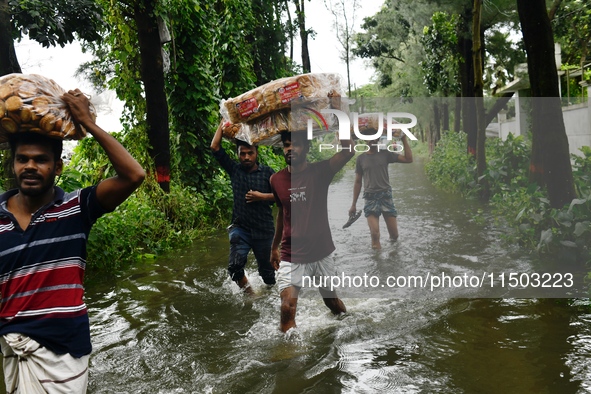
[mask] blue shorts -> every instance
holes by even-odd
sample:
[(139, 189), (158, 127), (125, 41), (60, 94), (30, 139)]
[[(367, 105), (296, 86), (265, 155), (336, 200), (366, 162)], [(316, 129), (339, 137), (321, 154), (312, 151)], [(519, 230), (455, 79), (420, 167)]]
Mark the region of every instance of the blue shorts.
[(364, 212), (364, 216), (368, 217), (372, 215), (377, 216), (383, 215), (385, 217), (397, 217), (397, 211), (393, 202), (391, 189), (384, 191), (372, 193), (364, 192), (363, 197), (365, 201)]

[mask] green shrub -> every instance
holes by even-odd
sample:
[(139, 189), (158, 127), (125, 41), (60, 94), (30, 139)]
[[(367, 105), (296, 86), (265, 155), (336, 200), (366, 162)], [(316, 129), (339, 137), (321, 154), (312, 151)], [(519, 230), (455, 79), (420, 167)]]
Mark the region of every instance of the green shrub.
[[(206, 195), (197, 193), (194, 187), (184, 187), (173, 181), (170, 185), (170, 192), (165, 194), (150, 174), (140, 188), (113, 212), (105, 215), (96, 222), (89, 236), (88, 249), (88, 270), (90, 275), (97, 273), (114, 273), (138, 259), (156, 257), (172, 250), (189, 244), (198, 236), (216, 227), (231, 207), (231, 189), (224, 173), (220, 172), (206, 179)], [(104, 151), (93, 138), (88, 138), (79, 142), (74, 151), (71, 162), (64, 170), (57, 184), (68, 191), (96, 184), (102, 180), (115, 174), (110, 162)], [(114, 136), (127, 146), (124, 135), (113, 133)], [(140, 154), (139, 158), (147, 159)], [(131, 151), (134, 146), (132, 140)]]
[[(529, 158), (531, 149), (529, 143), (520, 136), (509, 135), (505, 141), (498, 139), (488, 139), (486, 143), (487, 167), (485, 174), (491, 191), (490, 205), (495, 216), (515, 230), (505, 238), (517, 241), (526, 247), (543, 252), (554, 252), (567, 248), (573, 248), (582, 259), (589, 259), (588, 245), (591, 245), (591, 147), (582, 147), (582, 156), (573, 156), (573, 176), (577, 193), (579, 198), (573, 200), (570, 205), (561, 209), (551, 209), (545, 190), (529, 181)], [(427, 176), (437, 186), (445, 190), (461, 193), (468, 196), (474, 196), (478, 187), (473, 180), (475, 169), (472, 161), (465, 152), (466, 138), (464, 133), (446, 133), (435, 150), (431, 160), (426, 167)]]
[(191, 189), (172, 184), (170, 193), (164, 193), (155, 182), (148, 180), (146, 185), (142, 187), (112, 213), (105, 215), (96, 222), (89, 237), (88, 250), (88, 263), (90, 271), (115, 272), (137, 259), (152, 258), (170, 251), (174, 248), (187, 245), (211, 225), (204, 225), (209, 223), (207, 203)]
[(467, 137), (465, 133), (449, 132), (448, 131), (443, 133), (442, 137), (435, 148), (430, 161), (426, 165), (426, 172), (428, 177), (435, 186), (446, 191), (460, 193), (464, 195), (473, 195), (475, 191), (476, 185), (474, 178), (475, 170), (475, 161), (466, 153)]

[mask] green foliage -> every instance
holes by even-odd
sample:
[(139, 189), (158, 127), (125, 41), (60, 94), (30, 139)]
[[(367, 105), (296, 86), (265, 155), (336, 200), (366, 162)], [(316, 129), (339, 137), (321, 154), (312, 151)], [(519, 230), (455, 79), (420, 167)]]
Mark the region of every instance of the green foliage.
[[(96, 184), (105, 178), (115, 176), (115, 172), (105, 152), (94, 138), (86, 138), (78, 142), (74, 150), (71, 160), (71, 165), (65, 169), (61, 183), (65, 181), (79, 183), (85, 186)], [(149, 169), (150, 160), (147, 153), (143, 148), (145, 142), (141, 139), (146, 137), (142, 134), (136, 136), (136, 133), (132, 132), (129, 133), (115, 132), (110, 134), (121, 143), (142, 166)]]
[[(132, 198), (99, 224), (93, 239), (100, 254), (110, 253), (107, 260), (120, 261), (114, 252), (127, 256), (135, 256), (143, 253), (158, 254), (177, 241), (189, 239), (193, 234), (188, 224), (179, 227), (178, 222), (185, 218), (196, 227), (203, 228), (201, 221), (210, 223), (226, 221), (232, 209), (232, 193), (229, 179), (211, 155), (209, 147), (213, 132), (219, 122), (219, 101), (223, 98), (236, 96), (262, 83), (292, 74), (295, 67), (285, 57), (285, 45), (290, 27), (283, 22), (286, 2), (278, 0), (272, 1), (249, 0), (199, 1), (171, 0), (156, 3), (155, 13), (165, 22), (174, 41), (163, 45), (163, 50), (171, 60), (166, 76), (166, 90), (170, 115), (172, 190), (170, 195), (160, 194), (149, 179)], [(137, 7), (144, 6), (144, 1), (117, 2), (97, 0), (104, 12), (104, 21), (109, 26), (101, 42), (85, 43), (85, 48), (96, 56), (80, 70), (99, 88), (112, 88), (125, 104), (122, 122), (124, 129), (117, 137), (150, 174), (154, 174), (152, 160), (148, 155), (149, 143), (146, 136), (146, 116), (145, 97), (140, 77), (139, 45), (134, 17)], [(74, 165), (65, 171), (60, 182), (64, 187), (72, 188), (95, 183), (113, 174), (112, 167), (99, 146), (91, 138), (81, 142), (73, 159)], [(284, 159), (270, 151), (263, 156), (276, 170), (284, 166)]]
[(425, 158), (429, 157), (429, 147), (428, 143), (424, 142), (423, 143), (420, 139), (416, 141), (409, 141), (409, 144), (411, 148), (413, 154), (413, 158), (421, 157)]
[(199, 232), (203, 233), (209, 222), (207, 219), (210, 208), (194, 189), (181, 187), (175, 183), (171, 183), (171, 190), (169, 194), (164, 193), (154, 181), (149, 181), (112, 213), (106, 215), (98, 220), (90, 234), (88, 246), (88, 267), (91, 272), (116, 272), (137, 259), (157, 256), (170, 251), (174, 248), (189, 244)]
[(475, 164), (474, 159), (466, 153), (467, 137), (466, 133), (444, 132), (441, 139), (436, 146), (431, 159), (426, 166), (426, 173), (430, 180), (438, 187), (447, 191), (461, 193), (467, 195), (472, 195), (477, 184), (474, 182)]
[(578, 64), (579, 66), (585, 62), (586, 58), (591, 52), (591, 4), (585, 0), (562, 0), (555, 16), (552, 21), (552, 26), (555, 37), (555, 41), (561, 44), (562, 60), (564, 64)]
[(378, 84), (372, 83), (361, 86), (352, 91), (352, 98), (358, 99), (359, 98), (361, 99), (371, 97), (378, 97), (378, 93), (379, 89), (377, 85)]
[(286, 167), (285, 159), (283, 155), (283, 151), (282, 148), (267, 146), (259, 146), (258, 149), (259, 153), (258, 158), (259, 162), (272, 168), (276, 172)]
[(573, 169), (573, 176), (575, 183), (575, 188), (577, 192), (577, 195), (582, 196), (586, 194), (591, 188), (591, 147), (587, 146), (582, 146), (584, 147), (580, 148), (582, 155), (571, 155), (574, 162)]
[[(289, 27), (282, 18), (286, 5), (285, 1), (236, 0), (211, 2), (197, 1), (171, 0), (157, 3), (156, 12), (166, 23), (175, 43), (165, 44), (163, 50), (169, 55), (171, 67), (166, 76), (171, 131), (172, 177), (181, 183), (203, 191), (210, 185), (208, 180), (217, 172), (217, 166), (209, 152), (209, 143), (219, 120), (219, 103), (221, 98), (234, 97), (262, 83), (292, 74), (294, 67), (284, 56)], [(106, 22), (110, 27), (102, 42), (85, 46), (95, 54), (95, 59), (85, 65), (82, 72), (99, 86), (112, 88), (125, 103), (123, 124), (127, 133), (134, 132), (137, 138), (145, 132), (145, 101), (139, 74), (140, 67), (139, 48), (134, 18), (135, 8), (142, 4), (140, 0), (113, 3), (109, 0), (98, 0), (104, 10)], [(145, 152), (149, 146), (144, 137), (140, 151)], [(148, 161), (140, 161), (146, 167), (152, 166)]]
[(72, 166), (66, 166), (63, 170), (61, 175), (56, 181), (56, 185), (69, 192), (79, 189), (92, 184), (88, 175), (80, 171)]
[[(365, 20), (361, 27), (362, 31), (356, 35), (356, 47), (352, 50), (357, 56), (370, 59), (377, 72), (379, 87), (393, 96), (414, 97), (431, 94), (440, 94), (453, 96), (457, 89), (457, 77), (462, 71), (462, 60), (457, 42), (461, 38), (471, 37), (471, 23), (457, 23), (461, 19), (471, 12), (472, 2), (462, 0), (442, 2), (438, 0), (416, 0), (412, 2), (400, 0), (392, 0), (375, 15)], [(514, 65), (525, 60), (524, 52), (520, 45), (511, 42), (509, 31), (516, 32), (517, 18), (516, 6), (514, 0), (495, 0), (486, 2), (482, 15), (482, 25), (485, 29), (484, 33), (485, 63), (487, 87), (493, 88), (501, 86), (513, 76)]]
[(446, 97), (459, 91), (458, 76), (458, 70), (460, 59), (459, 55), (457, 51), (458, 40), (456, 32), (458, 27), (458, 15), (449, 15), (444, 12), (435, 12), (432, 17), (432, 25), (424, 28), (421, 42), (425, 49), (425, 58), (421, 63), (424, 76), (424, 82), (431, 94), (440, 93)]
[(386, 94), (378, 92), (377, 97), (393, 96), (398, 97), (415, 97), (427, 94), (422, 86), (422, 78), (419, 63), (425, 56), (423, 48), (418, 41), (423, 27), (428, 23), (432, 13), (431, 9), (422, 5), (418, 7), (416, 2), (407, 2), (399, 0), (389, 2), (388, 7), (384, 7), (374, 16), (365, 18), (361, 26), (362, 31), (355, 35), (354, 40), (353, 54), (362, 58), (369, 59), (376, 70), (377, 78), (377, 88), (387, 90)]
[(262, 2), (246, 0), (235, 0), (217, 3), (215, 7), (204, 5), (196, 12), (184, 2), (169, 12), (176, 41), (176, 69), (169, 76), (169, 105), (172, 122), (173, 150), (176, 154), (174, 175), (184, 184), (196, 187), (200, 191), (210, 184), (208, 178), (217, 171), (217, 166), (209, 152), (210, 140), (219, 121), (219, 103), (220, 99), (239, 95), (259, 84), (291, 74), (291, 66), (286, 60), (282, 48), (286, 39), (285, 27), (278, 16), (283, 12), (284, 2)]
[(250, 27), (251, 31), (250, 35), (247, 39), (253, 47), (252, 51), (254, 71), (256, 75), (256, 84), (260, 85), (275, 79), (293, 75), (296, 68), (285, 55), (288, 36), (288, 32), (292, 27), (286, 22), (282, 16), (287, 10), (288, 2), (281, 0), (253, 0), (251, 4), (254, 21)]
[(6, 169), (6, 167), (11, 165), (10, 152), (7, 148), (6, 150), (0, 150), (0, 162), (4, 168), (0, 169), (0, 193), (6, 191), (9, 187), (9, 180), (4, 177), (9, 177), (9, 170)]
[(376, 15), (365, 18), (361, 26), (363, 31), (355, 35), (355, 47), (352, 52), (357, 56), (374, 60), (374, 67), (379, 68), (380, 63), (380, 59), (387, 58), (400, 60), (404, 60), (405, 44), (412, 33), (412, 27), (413, 19), (409, 18), (409, 7), (400, 1), (392, 1), (389, 7), (382, 8)]
[[(97, 221), (89, 237), (88, 252), (89, 270), (95, 272), (115, 272), (131, 262), (143, 256), (157, 256), (167, 252), (176, 247), (188, 244), (204, 229), (213, 227), (214, 220), (222, 216), (222, 209), (227, 209), (228, 193), (231, 197), (231, 190), (227, 190), (228, 181), (213, 179), (212, 195), (216, 195), (220, 202), (216, 205), (214, 199), (207, 200), (193, 188), (182, 186), (172, 181), (170, 194), (164, 193), (152, 177), (148, 177), (142, 186), (125, 202), (112, 213), (106, 215)], [(101, 180), (116, 175), (104, 151), (93, 138), (86, 138), (79, 142), (75, 148), (70, 164), (65, 168), (58, 182), (59, 186), (69, 191), (99, 183)], [(121, 133), (112, 133), (132, 152), (140, 148), (141, 142), (129, 138)], [(221, 196), (217, 191), (221, 188), (227, 189)]]
[(497, 89), (506, 85), (515, 78), (515, 69), (518, 64), (522, 63), (526, 63), (526, 58), (524, 46), (522, 41), (514, 42), (512, 37), (516, 34), (511, 34), (505, 29), (500, 29), (497, 27), (486, 31), (485, 38), (485, 47), (487, 58), (488, 66), (484, 68), (484, 83), (485, 89), (490, 89), (494, 93)]
[(569, 64), (561, 64), (561, 70), (565, 72), (560, 85), (561, 91), (561, 96), (563, 99), (563, 105), (568, 105), (586, 102), (585, 100), (587, 96), (587, 87), (580, 86), (579, 81), (586, 78), (591, 78), (591, 70), (588, 72), (583, 74), (582, 78), (576, 77), (572, 77), (570, 73), (576, 72), (580, 72), (580, 66)]
[(530, 143), (521, 136), (516, 137), (510, 133), (505, 141), (497, 138), (487, 140), (486, 149), (488, 158), (487, 169), (485, 175), (492, 193), (497, 195), (504, 192), (522, 188), (529, 188), (529, 175), (528, 171), (529, 167), (531, 147)]
[[(487, 170), (485, 174), (490, 185), (491, 193), (490, 205), (497, 218), (514, 230), (505, 238), (517, 241), (527, 247), (543, 252), (555, 252), (565, 248), (577, 251), (582, 258), (590, 259), (588, 247), (591, 243), (591, 148), (587, 147), (581, 148), (583, 155), (573, 155), (573, 177), (579, 198), (572, 200), (571, 204), (561, 209), (551, 208), (546, 192), (537, 185), (530, 182), (528, 170), (531, 147), (523, 138), (510, 136), (504, 141), (497, 139), (487, 139)], [(474, 196), (478, 186), (473, 180), (474, 167), (465, 151), (465, 138), (463, 134), (445, 133), (433, 154), (432, 159), (426, 166), (427, 175), (434, 184), (444, 189), (470, 196)]]
[(63, 47), (66, 43), (71, 43), (76, 38), (87, 41), (95, 41), (100, 39), (105, 26), (102, 22), (101, 10), (96, 1), (90, 0), (9, 0), (8, 4), (12, 15), (12, 31), (15, 39), (19, 39), (24, 35), (46, 47), (59, 45)]
[(245, 49), (248, 24), (252, 19), (250, 6), (246, 6), (246, 0), (230, 2), (219, 2), (216, 9), (205, 4), (196, 10), (186, 2), (177, 2), (177, 9), (171, 10), (172, 31), (176, 39), (176, 69), (169, 75), (168, 86), (170, 90), (169, 103), (173, 139), (172, 148), (177, 154), (174, 158), (173, 176), (179, 179), (181, 183), (195, 187), (199, 190), (205, 190), (213, 173), (217, 170), (217, 165), (209, 152), (209, 144), (219, 118), (218, 111), (220, 98), (233, 96), (254, 87), (255, 74), (252, 69), (253, 62), (250, 53)]

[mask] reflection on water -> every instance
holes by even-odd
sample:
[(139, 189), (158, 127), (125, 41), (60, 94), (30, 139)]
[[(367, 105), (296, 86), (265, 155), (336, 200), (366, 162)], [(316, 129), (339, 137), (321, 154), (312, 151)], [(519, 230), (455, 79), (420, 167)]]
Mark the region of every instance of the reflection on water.
[[(364, 297), (357, 293), (344, 299), (350, 313), (339, 319), (331, 315), (316, 292), (308, 291), (299, 299), (297, 315), (298, 331), (287, 339), (278, 331), (279, 299), (276, 288), (266, 289), (252, 264), (246, 272), (258, 293), (256, 299), (243, 296), (225, 274), (228, 246), (226, 233), (221, 233), (173, 256), (133, 267), (112, 283), (92, 283), (87, 290), (94, 350), (91, 360), (90, 393), (426, 393), (582, 393), (590, 389), (591, 373), (588, 361), (591, 350), (590, 312), (586, 302), (561, 299), (529, 299), (449, 298), (443, 295), (413, 298), (367, 292)], [(363, 217), (347, 230), (342, 230), (350, 203), (352, 178), (350, 173), (330, 188), (343, 199), (334, 199), (329, 205), (339, 264), (346, 272), (392, 274), (445, 269), (458, 271), (491, 265), (501, 260), (518, 268), (536, 263), (534, 257), (499, 242), (500, 230), (472, 219), (479, 205), (434, 190), (425, 179), (420, 163), (406, 166), (391, 165), (395, 203), (399, 212), (400, 240), (377, 252), (371, 251), (369, 233)]]

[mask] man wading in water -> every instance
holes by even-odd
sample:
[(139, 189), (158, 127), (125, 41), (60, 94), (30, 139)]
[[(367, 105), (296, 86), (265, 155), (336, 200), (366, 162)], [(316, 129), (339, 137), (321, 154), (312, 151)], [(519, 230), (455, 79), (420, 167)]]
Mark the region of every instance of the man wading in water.
[(228, 227), (230, 243), (230, 251), (228, 267), (228, 272), (232, 280), (249, 295), (254, 293), (249, 283), (244, 271), (247, 261), (248, 253), (252, 250), (257, 260), (259, 273), (265, 283), (270, 286), (275, 284), (275, 274), (269, 259), (274, 231), (272, 211), (271, 207), (274, 201), (269, 181), (270, 177), (274, 172), (271, 168), (258, 163), (258, 150), (256, 146), (252, 146), (243, 141), (237, 140), (238, 163), (231, 159), (221, 145), (222, 137), (222, 125), (221, 122), (213, 138), (210, 146), (214, 156), (230, 177), (233, 191), (233, 205), (232, 224)]
[(389, 182), (388, 165), (392, 163), (412, 163), (413, 159), (411, 149), (405, 134), (403, 134), (401, 140), (403, 144), (403, 154), (391, 152), (384, 147), (378, 147), (378, 140), (371, 144), (369, 150), (358, 157), (356, 163), (356, 175), (353, 193), (353, 200), (349, 212), (350, 216), (355, 214), (357, 201), (363, 184), (364, 188), (363, 197), (365, 201), (364, 214), (367, 219), (371, 237), (371, 244), (373, 249), (381, 249), (380, 239), (379, 218), (383, 214), (391, 242), (398, 240), (397, 214), (392, 197), (392, 189)]
[[(280, 328), (283, 333), (296, 326), (295, 319), (298, 295), (302, 286), (303, 276), (312, 277), (317, 275), (322, 277), (337, 276), (333, 255), (335, 249), (329, 225), (327, 209), (329, 185), (336, 174), (354, 156), (354, 151), (350, 145), (350, 140), (341, 141), (342, 149), (328, 160), (312, 163), (307, 163), (307, 156), (310, 146), (305, 132), (298, 133), (282, 133), (283, 149), (287, 167), (271, 177), (271, 185), (275, 199), (279, 207), (272, 250), (271, 261), (278, 271), (277, 278), (281, 301), (281, 315)], [(334, 315), (346, 312), (346, 308), (333, 289), (319, 287), (325, 304)]]

